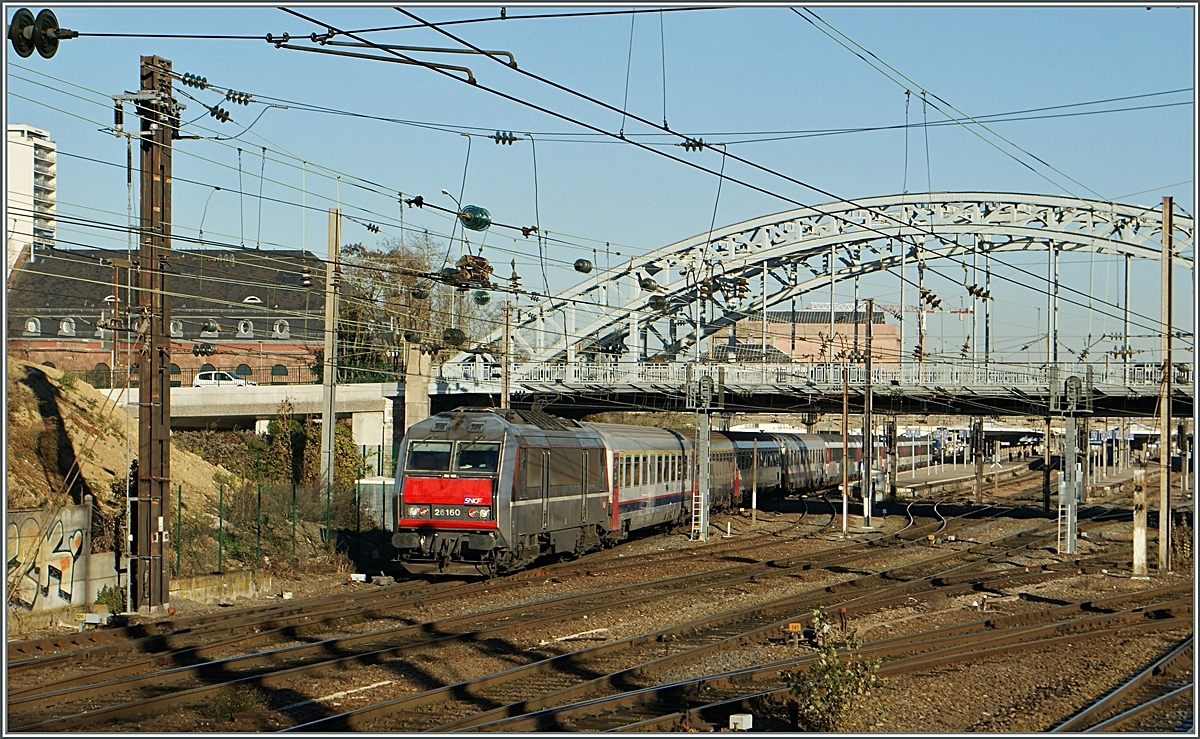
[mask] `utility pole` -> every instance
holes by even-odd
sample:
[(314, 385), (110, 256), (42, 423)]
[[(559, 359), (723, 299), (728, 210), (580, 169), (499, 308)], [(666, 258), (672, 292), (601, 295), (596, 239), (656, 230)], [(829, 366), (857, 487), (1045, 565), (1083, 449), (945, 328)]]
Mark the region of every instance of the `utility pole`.
[(511, 362), (510, 358), (511, 330), (511, 309), (509, 300), (505, 300), (502, 308), (503, 318), (503, 324), (501, 384), (502, 384), (500, 409), (508, 409), (510, 405), (511, 383)]
[(849, 410), (849, 370), (846, 366), (842, 368), (842, 412), (841, 425), (842, 447), (841, 469), (842, 477), (842, 539), (846, 538), (848, 531), (848, 504), (849, 482), (849, 447), (848, 432)]
[[(711, 468), (710, 459), (711, 405), (713, 394), (713, 385), (711, 377), (705, 376), (694, 379), (689, 377), (690, 404), (695, 411), (695, 420), (697, 435), (695, 447), (696, 451), (696, 486), (692, 503), (692, 540), (707, 541), (709, 521), (710, 477)], [(689, 366), (691, 372), (698, 373), (697, 365), (693, 364)]]
[[(926, 333), (926, 310), (920, 298), (918, 304), (918, 359), (919, 363), (923, 363), (926, 355), (925, 349)], [(924, 283), (925, 264), (923, 260), (918, 260), (918, 274), (919, 296), (925, 296)]]
[(752, 457), (751, 505), (751, 527), (757, 527), (757, 504), (758, 482), (758, 440), (756, 437), (753, 442)]
[(172, 162), (172, 140), (178, 136), (180, 110), (172, 96), (171, 61), (155, 56), (140, 57), (140, 90), (136, 106), (140, 121), (140, 228), (137, 309), (140, 321), (138, 476), (130, 503), (128, 600), (130, 609), (155, 611), (169, 603), (169, 576), (163, 567), (163, 550), (168, 536), (164, 506), (170, 495), (170, 308), (167, 293), (167, 253), (171, 248)]
[(972, 419), (972, 433), (971, 445), (974, 461), (975, 472), (974, 487), (974, 501), (976, 505), (982, 504), (984, 452), (983, 429), (983, 418)]
[(899, 455), (899, 438), (897, 434), (897, 423), (894, 414), (888, 422), (886, 436), (889, 455), (889, 475), (888, 494), (889, 502), (894, 502), (896, 495), (897, 481), (899, 473), (898, 459)]
[(330, 209), (328, 215), (328, 257), (326, 271), (324, 327), (324, 355), (322, 379), (323, 390), (320, 480), (325, 485), (326, 499), (326, 538), (331, 543), (330, 520), (331, 498), (335, 466), (335, 405), (337, 358), (337, 328), (336, 323), (340, 268), (341, 212), (337, 209)]
[(1173, 197), (1165, 196), (1162, 202), (1162, 292), (1161, 300), (1162, 344), (1162, 373), (1160, 407), (1160, 450), (1158, 569), (1161, 575), (1171, 569), (1170, 555), (1171, 535), (1170, 475), (1171, 469), (1171, 426), (1173, 387), (1172, 327), (1173, 293)]
[(1065, 509), (1066, 526), (1065, 551), (1059, 552), (1071, 555), (1076, 554), (1077, 524), (1080, 481), (1080, 466), (1077, 461), (1078, 431), (1076, 416), (1083, 405), (1082, 390), (1082, 381), (1076, 376), (1070, 376), (1065, 383), (1065, 406), (1066, 414), (1062, 473), (1060, 477), (1060, 509)]
[(870, 298), (865, 300), (868, 318), (865, 328), (865, 349), (866, 353), (865, 364), (866, 375), (864, 393), (863, 441), (863, 469), (861, 481), (863, 500), (863, 529), (871, 529), (871, 521), (874, 487), (873, 466), (874, 458), (873, 425), (872, 413), (873, 405), (872, 376), (872, 332), (874, 309), (874, 300)]

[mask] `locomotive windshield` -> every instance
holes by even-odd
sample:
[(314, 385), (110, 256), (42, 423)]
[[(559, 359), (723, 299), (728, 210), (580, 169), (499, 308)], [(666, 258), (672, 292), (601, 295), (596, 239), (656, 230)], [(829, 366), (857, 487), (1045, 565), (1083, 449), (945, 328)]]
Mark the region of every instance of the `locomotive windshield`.
[(455, 462), (455, 471), (484, 472), (495, 472), (497, 468), (500, 443), (475, 443), (459, 442)]
[(406, 469), (417, 471), (450, 471), (452, 442), (446, 441), (410, 441)]

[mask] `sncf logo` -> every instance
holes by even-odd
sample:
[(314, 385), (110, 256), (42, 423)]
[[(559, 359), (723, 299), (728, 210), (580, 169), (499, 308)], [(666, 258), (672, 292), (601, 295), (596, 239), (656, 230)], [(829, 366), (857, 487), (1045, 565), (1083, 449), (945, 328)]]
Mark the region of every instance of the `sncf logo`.
[(464, 497), (464, 505), (481, 505), (483, 502), (483, 497)]

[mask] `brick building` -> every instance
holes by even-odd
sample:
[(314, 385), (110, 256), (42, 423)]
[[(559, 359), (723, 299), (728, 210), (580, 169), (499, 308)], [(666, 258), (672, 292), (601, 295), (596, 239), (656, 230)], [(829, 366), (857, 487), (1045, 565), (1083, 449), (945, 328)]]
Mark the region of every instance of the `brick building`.
[[(816, 362), (829, 361), (828, 354), (830, 327), (830, 314), (828, 310), (767, 310), (766, 343), (768, 350), (768, 361), (787, 361)], [(868, 319), (865, 308), (858, 310), (834, 310), (833, 355), (835, 361), (850, 355), (857, 348), (861, 353), (866, 351), (866, 323)], [(877, 307), (872, 318), (872, 361), (882, 365), (899, 364), (901, 351), (899, 325), (885, 322), (885, 312)], [(761, 348), (764, 343), (761, 310), (736, 323), (730, 343), (739, 346), (754, 345)], [(761, 362), (762, 353), (760, 348), (755, 358)]]
[[(172, 384), (190, 385), (196, 372), (212, 369), (228, 370), (261, 384), (314, 382), (318, 377), (310, 370), (323, 343), (324, 265), (313, 253), (296, 250), (209, 250), (172, 250), (169, 281), (172, 348)], [(8, 355), (74, 372), (98, 386), (123, 385), (127, 367), (133, 367), (131, 385), (137, 383), (136, 321), (129, 310), (135, 303), (137, 272), (123, 267), (130, 255), (124, 250), (34, 249), (9, 282), (7, 323)], [(192, 348), (201, 342), (216, 346), (216, 355), (196, 356)], [(134, 331), (109, 330), (111, 320), (117, 326), (134, 327)], [(311, 287), (301, 285), (306, 270), (311, 276)]]

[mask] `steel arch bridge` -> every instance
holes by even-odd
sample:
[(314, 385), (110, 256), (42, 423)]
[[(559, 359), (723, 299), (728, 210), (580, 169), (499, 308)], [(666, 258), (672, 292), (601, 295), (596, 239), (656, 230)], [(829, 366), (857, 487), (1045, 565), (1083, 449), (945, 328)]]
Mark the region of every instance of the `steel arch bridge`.
[[(798, 209), (730, 225), (628, 260), (536, 305), (518, 309), (508, 352), (513, 400), (567, 416), (628, 408), (681, 410), (692, 406), (689, 396), (699, 378), (707, 376), (729, 396), (722, 407), (747, 412), (806, 410), (828, 412), (841, 409), (842, 370), (848, 370), (855, 402), (861, 402), (867, 377), (864, 366), (830, 350), (815, 361), (799, 362), (788, 356), (745, 361), (715, 353), (700, 355), (700, 343), (741, 320), (801, 297), (827, 297), (831, 285), (882, 271), (920, 273), (926, 262), (972, 263), (995, 254), (1046, 251), (1055, 275), (1061, 252), (1090, 252), (1161, 261), (1162, 213), (1158, 209), (1045, 195), (967, 192), (888, 196)], [(1162, 369), (1154, 364), (1062, 363), (1056, 355), (1041, 363), (998, 363), (985, 358), (877, 363), (870, 374), (878, 411), (890, 413), (924, 412), (1041, 415), (1054, 407), (1065, 377), (1085, 378), (1097, 413), (1144, 416), (1154, 412)], [(437, 367), (430, 395), (435, 409), (494, 402), (501, 390), (502, 365), (494, 360), (503, 342), (500, 328), (473, 352), (464, 352)], [(1176, 213), (1172, 222), (1177, 265), (1191, 268), (1193, 258), (1177, 256), (1194, 246), (1194, 218)], [(1176, 367), (1175, 414), (1190, 414), (1194, 389), (1188, 368)]]
[[(512, 328), (512, 351), (525, 366), (552, 363), (574, 364), (580, 356), (628, 362), (686, 360), (698, 356), (698, 343), (746, 317), (805, 296), (828, 296), (830, 285), (878, 272), (911, 269), (935, 260), (965, 262), (978, 256), (1017, 251), (1094, 252), (1160, 261), (1162, 212), (1147, 207), (1052, 196), (1006, 193), (960, 192), (885, 196), (791, 210), (734, 224), (663, 247), (585, 280), (573, 288), (519, 312)], [(1172, 220), (1177, 255), (1193, 245), (1194, 219), (1177, 213)], [(502, 329), (485, 339), (485, 345), (500, 348)], [(1192, 266), (1192, 258), (1175, 257), (1179, 266)], [(463, 353), (452, 362), (467, 362), (471, 355)]]

